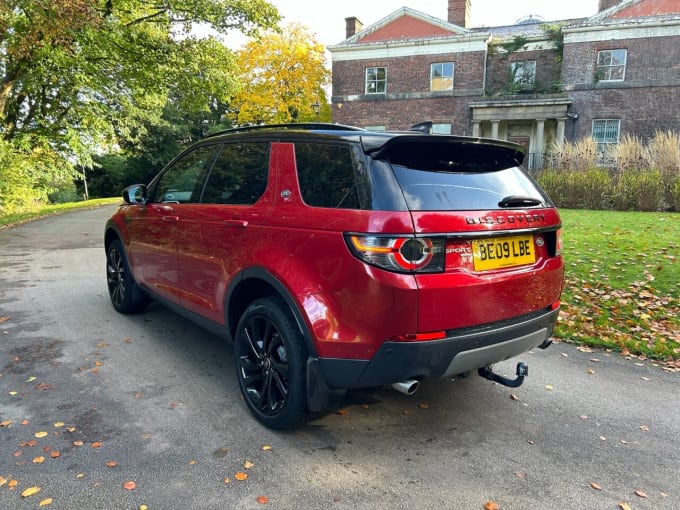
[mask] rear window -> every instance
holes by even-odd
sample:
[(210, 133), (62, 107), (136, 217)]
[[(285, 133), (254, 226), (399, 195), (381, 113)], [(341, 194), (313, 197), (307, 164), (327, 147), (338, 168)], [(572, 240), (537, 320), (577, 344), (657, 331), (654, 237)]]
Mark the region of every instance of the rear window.
[(531, 202), (533, 206), (545, 207), (551, 204), (543, 192), (518, 164), (516, 154), (512, 149), (478, 144), (440, 143), (409, 144), (394, 147), (386, 154), (402, 190), (409, 209), (422, 211), (461, 210), (491, 210), (501, 208), (500, 202), (509, 197), (520, 197)]

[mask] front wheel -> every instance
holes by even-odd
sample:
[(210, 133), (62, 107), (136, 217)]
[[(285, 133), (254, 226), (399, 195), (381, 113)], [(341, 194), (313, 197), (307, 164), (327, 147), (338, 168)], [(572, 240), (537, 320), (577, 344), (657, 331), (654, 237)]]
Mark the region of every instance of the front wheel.
[(108, 245), (106, 253), (107, 263), (106, 263), (108, 291), (112, 304), (117, 311), (124, 314), (137, 313), (143, 311), (149, 303), (148, 298), (137, 289), (128, 264), (126, 256), (120, 241), (117, 238)]
[(253, 302), (246, 310), (239, 321), (235, 337), (234, 350), (238, 382), (246, 403), (258, 420), (270, 428), (282, 430), (291, 429), (309, 419), (310, 415), (307, 410), (305, 368), (307, 354), (302, 335), (287, 307), (279, 298), (264, 298)]

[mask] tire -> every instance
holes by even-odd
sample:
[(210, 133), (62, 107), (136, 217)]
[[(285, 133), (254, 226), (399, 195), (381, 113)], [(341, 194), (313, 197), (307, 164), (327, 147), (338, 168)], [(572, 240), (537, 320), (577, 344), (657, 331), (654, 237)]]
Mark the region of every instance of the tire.
[(247, 308), (239, 321), (235, 337), (234, 350), (238, 382), (245, 401), (251, 411), (260, 422), (270, 428), (280, 430), (292, 429), (308, 420), (311, 416), (307, 409), (306, 394), (306, 362), (307, 354), (302, 335), (286, 305), (278, 298), (264, 298), (255, 301)]
[(131, 274), (125, 253), (120, 240), (116, 239), (109, 244), (106, 254), (107, 262), (106, 261), (107, 283), (109, 294), (113, 307), (120, 313), (127, 314), (138, 313), (142, 311), (147, 307), (149, 300), (137, 287)]

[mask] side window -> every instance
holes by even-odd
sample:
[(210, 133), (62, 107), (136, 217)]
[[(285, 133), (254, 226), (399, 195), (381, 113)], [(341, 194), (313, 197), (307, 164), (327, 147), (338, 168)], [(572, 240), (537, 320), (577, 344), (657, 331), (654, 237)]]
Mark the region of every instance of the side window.
[(298, 176), (302, 198), (305, 203), (311, 206), (320, 207), (354, 209), (361, 209), (359, 197), (359, 192), (356, 182), (354, 161), (350, 147), (343, 145), (317, 144), (310, 143), (296, 143), (295, 151)]
[(225, 144), (212, 169), (203, 194), (202, 203), (245, 205), (254, 204), (266, 190), (269, 166), (269, 142), (256, 142), (254, 143), (233, 143)]
[(444, 91), (453, 89), (454, 75), (454, 63), (449, 62), (447, 63), (435, 63), (431, 64), (430, 89), (432, 91)]
[(601, 81), (623, 81), (625, 77), (627, 54), (627, 49), (616, 49), (614, 50), (606, 50), (598, 52), (597, 61), (597, 78)]
[(216, 146), (212, 145), (199, 147), (185, 154), (160, 176), (153, 193), (155, 202), (172, 203), (195, 203), (199, 202), (206, 171), (215, 154)]
[(386, 67), (370, 67), (366, 68), (365, 87), (365, 94), (385, 94), (387, 82), (386, 71)]

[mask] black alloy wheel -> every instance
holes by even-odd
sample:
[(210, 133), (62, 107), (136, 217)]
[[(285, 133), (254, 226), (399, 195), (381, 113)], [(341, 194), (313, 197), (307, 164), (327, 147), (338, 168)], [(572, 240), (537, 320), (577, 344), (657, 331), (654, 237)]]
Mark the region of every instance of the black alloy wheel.
[(139, 291), (135, 289), (135, 283), (132, 277), (126, 257), (121, 244), (119, 240), (114, 240), (109, 245), (107, 249), (107, 262), (106, 266), (108, 291), (113, 306), (118, 312), (126, 314), (139, 312), (144, 310), (148, 303), (147, 298)]
[(266, 298), (255, 301), (247, 308), (238, 324), (234, 348), (238, 381), (246, 403), (258, 420), (269, 427), (282, 430), (293, 428), (309, 418), (306, 403), (306, 387), (305, 374), (306, 352), (301, 334), (286, 305), (280, 299)]

